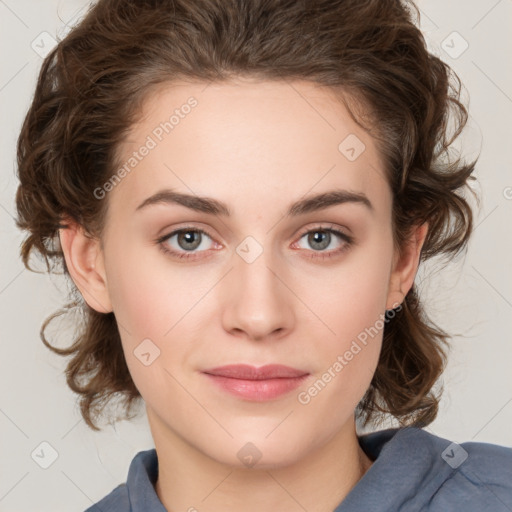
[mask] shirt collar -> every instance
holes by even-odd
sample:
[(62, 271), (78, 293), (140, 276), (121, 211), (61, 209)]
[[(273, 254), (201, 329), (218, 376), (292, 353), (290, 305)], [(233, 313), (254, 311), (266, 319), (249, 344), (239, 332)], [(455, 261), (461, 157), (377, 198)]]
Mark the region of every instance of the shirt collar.
[(333, 512), (353, 512), (361, 510), (372, 510), (372, 512), (384, 512), (403, 509), (404, 503), (420, 500), (427, 496), (433, 496), (439, 487), (450, 475), (453, 470), (442, 458), (441, 454), (450, 442), (442, 438), (428, 433), (420, 428), (409, 426), (378, 431), (358, 437), (360, 446), (372, 460), (376, 458), (372, 465)]
[[(447, 478), (451, 470), (448, 464), (444, 463), (440, 455), (446, 444), (446, 440), (431, 435), (416, 426), (383, 430), (358, 436), (359, 445), (373, 461), (372, 465), (333, 512), (353, 512), (359, 510), (370, 510), (377, 512), (399, 509), (409, 494), (413, 497), (419, 484), (425, 492), (434, 494), (439, 484)], [(137, 453), (132, 461), (127, 478), (127, 489), (132, 512), (167, 512), (157, 495), (154, 486), (158, 477), (158, 460), (155, 448)]]

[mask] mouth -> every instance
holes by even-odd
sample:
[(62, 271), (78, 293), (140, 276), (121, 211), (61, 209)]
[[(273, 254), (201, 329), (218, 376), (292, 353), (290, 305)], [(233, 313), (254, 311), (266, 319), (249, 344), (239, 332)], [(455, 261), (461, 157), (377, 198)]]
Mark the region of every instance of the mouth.
[(253, 401), (265, 401), (273, 399), (283, 395), (295, 389), (308, 377), (309, 373), (301, 370), (282, 365), (267, 365), (259, 368), (249, 365), (241, 364), (239, 365), (230, 365), (218, 367), (203, 371), (204, 374), (222, 390), (238, 397)]

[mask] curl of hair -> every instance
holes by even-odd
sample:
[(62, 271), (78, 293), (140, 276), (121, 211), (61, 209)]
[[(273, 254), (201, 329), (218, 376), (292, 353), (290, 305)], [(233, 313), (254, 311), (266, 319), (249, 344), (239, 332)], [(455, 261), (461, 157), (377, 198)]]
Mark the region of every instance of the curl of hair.
[[(89, 236), (102, 238), (108, 201), (97, 199), (92, 191), (106, 183), (120, 163), (116, 150), (141, 113), (144, 99), (159, 87), (176, 80), (211, 82), (247, 77), (258, 80), (306, 80), (329, 88), (347, 108), (354, 120), (375, 139), (383, 158), (393, 197), (393, 237), (399, 250), (413, 228), (426, 222), (430, 225), (421, 255), (422, 261), (437, 255), (454, 256), (466, 247), (472, 228), (472, 210), (464, 195), (476, 162), (447, 159), (451, 144), (467, 123), (467, 112), (460, 100), (460, 80), (449, 66), (428, 52), (423, 35), (414, 23), (420, 14), (412, 1), (384, 0), (252, 0), (99, 0), (43, 61), (33, 99), (20, 132), (17, 149), (19, 187), (16, 194), (17, 226), (29, 233), (21, 247), (22, 262), (30, 271), (29, 258), (34, 249), (46, 259), (47, 271), (60, 264), (68, 278), (69, 274), (58, 240), (58, 229), (67, 227), (64, 218), (78, 223)], [(444, 369), (448, 334), (432, 323), (424, 312), (413, 285), (396, 316), (385, 325), (381, 355), (370, 386), (356, 410), (365, 425), (389, 413), (403, 424), (425, 425), (436, 419), (439, 399), (431, 390)], [(93, 430), (105, 404), (115, 396), (124, 398), (129, 407), (140, 395), (128, 372), (114, 315), (98, 313), (82, 301), (75, 301), (46, 320), (40, 333), (44, 343), (58, 354), (71, 357), (66, 370), (68, 386), (80, 396), (81, 415)], [(65, 350), (54, 347), (45, 339), (44, 330), (56, 315), (65, 313), (71, 305), (81, 310), (82, 318), (73, 344)], [(449, 137), (449, 119), (455, 120), (456, 132)]]

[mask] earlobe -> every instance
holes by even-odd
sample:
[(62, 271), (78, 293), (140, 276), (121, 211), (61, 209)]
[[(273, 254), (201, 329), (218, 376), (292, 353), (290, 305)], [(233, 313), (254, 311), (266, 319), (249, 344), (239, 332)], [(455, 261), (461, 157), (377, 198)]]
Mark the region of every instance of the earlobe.
[(386, 305), (386, 309), (393, 309), (403, 302), (404, 298), (412, 287), (419, 264), (421, 250), (425, 240), (428, 229), (428, 223), (424, 224), (415, 228), (402, 254), (395, 263), (390, 278)]
[(100, 246), (100, 241), (85, 234), (83, 227), (73, 221), (65, 220), (68, 227), (59, 229), (59, 237), (67, 268), (71, 277), (84, 299), (90, 307), (101, 313), (108, 313), (113, 310), (108, 292), (103, 253)]

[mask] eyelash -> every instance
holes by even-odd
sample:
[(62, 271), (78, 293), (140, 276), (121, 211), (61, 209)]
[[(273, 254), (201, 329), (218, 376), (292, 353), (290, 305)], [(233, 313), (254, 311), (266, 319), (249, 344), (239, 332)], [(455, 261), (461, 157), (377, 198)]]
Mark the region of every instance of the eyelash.
[[(344, 252), (349, 249), (354, 242), (353, 238), (345, 233), (331, 227), (318, 226), (307, 230), (300, 234), (298, 240), (299, 240), (309, 233), (320, 232), (328, 232), (336, 235), (345, 242), (342, 247), (335, 250), (327, 251), (311, 251), (317, 253), (309, 258), (324, 260), (340, 255)], [(213, 240), (213, 237), (205, 230), (192, 226), (188, 226), (173, 231), (159, 238), (155, 241), (164, 254), (171, 256), (173, 258), (188, 260), (196, 258), (197, 253), (189, 252), (179, 252), (169, 249), (165, 242), (174, 236), (174, 235), (186, 232), (193, 232), (200, 233), (207, 236)], [(199, 251), (203, 252), (207, 251)]]

